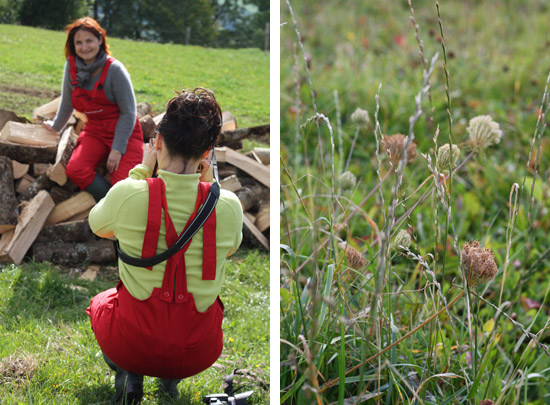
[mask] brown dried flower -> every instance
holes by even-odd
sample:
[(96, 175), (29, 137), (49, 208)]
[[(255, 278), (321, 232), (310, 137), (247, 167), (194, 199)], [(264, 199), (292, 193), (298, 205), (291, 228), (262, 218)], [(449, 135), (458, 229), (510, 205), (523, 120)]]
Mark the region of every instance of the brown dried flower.
[(340, 242), (340, 246), (344, 251), (347, 265), (352, 268), (356, 270), (362, 270), (366, 264), (366, 260), (360, 252), (350, 246), (345, 242)]
[[(395, 134), (390, 136), (384, 136), (382, 140), (384, 151), (389, 154), (390, 159), (396, 169), (398, 165), (403, 156), (403, 149), (406, 136), (402, 134)], [(406, 163), (410, 163), (415, 159), (417, 155), (416, 144), (412, 143), (408, 146), (407, 155), (407, 159)]]
[(467, 281), (470, 286), (474, 286), (481, 283), (485, 283), (494, 279), (497, 273), (498, 268), (494, 259), (494, 255), (490, 249), (485, 248), (481, 248), (478, 241), (473, 241), (471, 244), (466, 242), (462, 250), (462, 261), (467, 273)]

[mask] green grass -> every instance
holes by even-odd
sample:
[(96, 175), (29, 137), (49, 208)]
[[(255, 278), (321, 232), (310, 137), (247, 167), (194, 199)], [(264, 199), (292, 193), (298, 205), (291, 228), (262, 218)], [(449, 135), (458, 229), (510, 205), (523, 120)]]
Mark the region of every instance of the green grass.
[[(114, 394), (114, 375), (105, 363), (90, 326), (89, 318), (84, 312), (94, 294), (117, 285), (117, 272), (112, 268), (102, 268), (94, 282), (77, 279), (79, 271), (63, 271), (53, 265), (32, 262), (19, 266), (10, 265), (0, 268), (0, 380), (0, 396), (2, 404), (91, 404), (107, 403)], [(262, 404), (268, 402), (269, 364), (269, 256), (254, 250), (242, 250), (228, 260), (226, 280), (221, 296), (226, 308), (224, 322), (224, 349), (220, 358), (211, 368), (180, 383), (180, 404), (200, 404), (204, 395), (223, 392), (223, 377), (236, 368), (248, 371), (248, 377), (236, 377), (235, 383), (255, 392), (251, 403)], [(145, 378), (143, 404), (162, 403), (153, 378)]]
[[(288, 404), (313, 403), (340, 404), (359, 396), (368, 404), (448, 403), (477, 404), (486, 398), (501, 404), (544, 404), (549, 402), (550, 358), (542, 346), (550, 342), (548, 316), (550, 284), (548, 238), (550, 227), (549, 143), (545, 125), (535, 129), (550, 64), (545, 26), (550, 10), (546, 2), (485, 2), (439, 1), (443, 40), (435, 0), (411, 1), (428, 63), (438, 52), (429, 90), (421, 99), (422, 114), (412, 122), (418, 157), (403, 169), (401, 186), (396, 190), (397, 176), (392, 172), (385, 151), (376, 145), (382, 135), (409, 134), (410, 119), (416, 112), (415, 98), (423, 86), (423, 67), (407, 1), (390, 2), (379, 0), (362, 2), (289, 0), (298, 24), (298, 36), (286, 0), (281, 6), (281, 77), (281, 239), (283, 247), (281, 254), (281, 402)], [(494, 281), (467, 290), (459, 254), (465, 242), (476, 240), (494, 253), (499, 272)], [(451, 138), (462, 150), (459, 161), (465, 165), (447, 180), (448, 193), (436, 199), (435, 184), (423, 153), (435, 160), (436, 149)], [(471, 117), (490, 114), (504, 132), (501, 142), (483, 151), (473, 149), (466, 128)], [(407, 230), (414, 239), (409, 252), (386, 248), (399, 230)], [(357, 178), (357, 186), (346, 190), (339, 179), (351, 150), (350, 170)], [(356, 108), (369, 110), (370, 124), (358, 129), (350, 119)], [(353, 247), (364, 261), (353, 263), (341, 244)], [(419, 330), (386, 351), (382, 351), (419, 325)], [(510, 194), (515, 182), (520, 188), (516, 206)], [(367, 195), (371, 196), (352, 219), (346, 220)], [(391, 222), (419, 203), (399, 225)], [(435, 316), (449, 301), (463, 293), (452, 306)], [(536, 156), (528, 165), (532, 141)], [(423, 203), (419, 201), (424, 192), (431, 192)], [(432, 139), (439, 127), (437, 145)], [(379, 191), (379, 176), (385, 179)]]
[[(256, 49), (216, 49), (170, 44), (159, 44), (110, 38), (108, 42), (114, 57), (120, 60), (130, 73), (137, 101), (150, 103), (156, 114), (163, 112), (167, 101), (174, 96), (174, 91), (201, 86), (213, 90), (223, 111), (229, 111), (236, 117), (239, 128), (269, 123), (269, 53)], [(66, 37), (66, 33), (27, 27), (0, 24), (0, 93), (0, 107), (30, 118), (33, 109), (49, 101), (60, 93), (65, 60), (63, 51)]]

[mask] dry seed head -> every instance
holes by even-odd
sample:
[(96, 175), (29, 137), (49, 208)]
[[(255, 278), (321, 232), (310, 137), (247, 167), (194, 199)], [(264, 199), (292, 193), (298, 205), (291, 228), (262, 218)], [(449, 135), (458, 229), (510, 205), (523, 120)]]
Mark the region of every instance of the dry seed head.
[(366, 260), (360, 252), (350, 246), (345, 242), (341, 242), (338, 246), (344, 250), (347, 265), (352, 268), (356, 270), (362, 270), (366, 264)]
[(451, 149), (449, 144), (445, 144), (438, 148), (436, 159), (436, 166), (439, 172), (449, 173), (449, 165), (451, 170), (455, 168), (458, 158), (460, 154), (460, 150), (457, 145), (453, 144), (452, 147), (452, 158), (451, 155)]
[(342, 190), (350, 190), (354, 188), (356, 186), (357, 180), (356, 176), (351, 172), (347, 171), (343, 173), (338, 177), (338, 182)]
[(467, 272), (467, 281), (470, 286), (474, 286), (478, 284), (488, 282), (494, 279), (497, 273), (498, 268), (494, 259), (494, 255), (490, 249), (481, 248), (478, 241), (474, 241), (471, 243), (465, 243), (462, 252), (462, 263)]
[(398, 232), (391, 245), (394, 249), (398, 249), (400, 246), (404, 248), (409, 248), (411, 244), (411, 237), (409, 233), (405, 230), (403, 229)]
[[(397, 168), (398, 165), (403, 156), (403, 149), (406, 137), (405, 135), (401, 134), (395, 134), (390, 136), (385, 136), (382, 140), (384, 151), (388, 153), (394, 167)], [(415, 159), (417, 155), (416, 144), (412, 143), (408, 146), (407, 155), (407, 163), (411, 162)]]
[(351, 119), (354, 124), (359, 127), (363, 127), (367, 126), (370, 121), (369, 114), (368, 116), (368, 111), (358, 108), (351, 114)]
[(502, 132), (499, 127), (498, 123), (493, 121), (489, 115), (483, 115), (472, 118), (469, 122), (469, 126), (466, 129), (469, 134), (469, 138), (474, 145), (484, 149), (491, 145), (498, 144), (502, 136)]

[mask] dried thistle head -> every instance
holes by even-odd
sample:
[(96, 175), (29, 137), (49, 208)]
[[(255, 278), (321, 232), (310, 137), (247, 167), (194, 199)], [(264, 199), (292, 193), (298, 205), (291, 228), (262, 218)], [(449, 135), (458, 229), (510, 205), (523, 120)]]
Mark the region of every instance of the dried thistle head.
[(360, 252), (353, 248), (345, 242), (341, 242), (338, 246), (342, 249), (344, 249), (344, 253), (346, 258), (346, 262), (348, 266), (356, 270), (362, 270), (366, 264), (366, 260)]
[(351, 118), (352, 122), (358, 127), (366, 127), (370, 121), (369, 114), (368, 116), (368, 111), (358, 108), (352, 113)]
[(443, 144), (438, 150), (436, 158), (436, 166), (439, 172), (446, 173), (455, 168), (460, 154), (460, 150), (457, 145), (453, 144), (451, 149), (450, 144)]
[(485, 248), (481, 248), (478, 241), (473, 241), (471, 244), (466, 242), (462, 250), (462, 262), (467, 272), (467, 281), (470, 286), (474, 286), (481, 283), (485, 283), (494, 279), (497, 273), (498, 268), (494, 259), (494, 255), (490, 249)]
[[(382, 140), (383, 147), (385, 152), (389, 154), (390, 159), (392, 162), (393, 166), (397, 168), (398, 165), (403, 156), (403, 149), (406, 137), (405, 135), (401, 134), (396, 134), (389, 136), (384, 136)], [(411, 143), (407, 150), (407, 161), (404, 163), (410, 163), (415, 159), (417, 155), (416, 144)]]
[(356, 186), (357, 180), (356, 176), (351, 172), (347, 171), (343, 173), (338, 177), (338, 182), (342, 190), (350, 190), (354, 188)]
[(400, 246), (405, 248), (409, 248), (411, 244), (411, 235), (405, 230), (403, 229), (398, 232), (391, 244), (391, 247), (397, 250)]
[(498, 144), (502, 136), (502, 132), (499, 127), (498, 123), (493, 121), (489, 115), (483, 115), (472, 118), (469, 122), (469, 125), (466, 129), (469, 134), (469, 138), (474, 145), (482, 149), (484, 149), (491, 145)]

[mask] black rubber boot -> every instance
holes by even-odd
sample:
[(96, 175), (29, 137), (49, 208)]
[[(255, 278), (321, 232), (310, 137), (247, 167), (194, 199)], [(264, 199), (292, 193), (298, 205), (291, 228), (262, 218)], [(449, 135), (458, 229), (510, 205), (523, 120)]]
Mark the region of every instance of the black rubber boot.
[(178, 398), (178, 391), (177, 386), (181, 379), (169, 380), (171, 379), (159, 379), (159, 386), (160, 392), (167, 396), (171, 399), (174, 400)]
[(103, 178), (103, 177), (96, 173), (93, 182), (85, 190), (93, 196), (96, 202), (98, 202), (106, 195), (109, 190), (111, 186), (109, 182)]
[(143, 396), (143, 376), (129, 372), (119, 367), (104, 354), (103, 355), (104, 359), (110, 368), (116, 372), (115, 379), (115, 387), (116, 391), (115, 396), (111, 399), (111, 403), (116, 404), (139, 404)]

